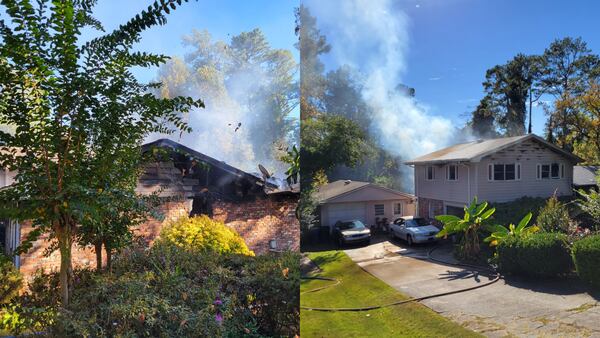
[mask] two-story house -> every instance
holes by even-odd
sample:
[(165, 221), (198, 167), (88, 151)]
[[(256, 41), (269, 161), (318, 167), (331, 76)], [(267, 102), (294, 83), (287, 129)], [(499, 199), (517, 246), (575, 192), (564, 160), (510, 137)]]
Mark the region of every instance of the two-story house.
[(418, 205), (417, 210), (418, 215), (431, 218), (440, 214), (454, 214), (462, 216), (464, 204), (469, 203), (476, 195), (479, 201), (498, 202), (508, 202), (525, 196), (536, 197), (549, 197), (555, 193), (559, 196), (567, 196), (573, 194), (573, 166), (582, 159), (533, 134), (520, 136), (474, 141), (455, 145), (421, 156), (404, 163), (414, 167), (415, 193)]

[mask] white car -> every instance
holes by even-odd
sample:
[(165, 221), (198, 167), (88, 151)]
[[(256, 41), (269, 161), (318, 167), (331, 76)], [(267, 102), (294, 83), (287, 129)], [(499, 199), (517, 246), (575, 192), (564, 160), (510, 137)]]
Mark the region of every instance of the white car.
[(399, 238), (407, 241), (408, 245), (412, 245), (414, 243), (419, 243), (434, 242), (438, 239), (435, 236), (440, 230), (429, 222), (424, 218), (409, 216), (411, 217), (404, 217), (396, 219), (389, 227), (389, 233), (392, 238)]

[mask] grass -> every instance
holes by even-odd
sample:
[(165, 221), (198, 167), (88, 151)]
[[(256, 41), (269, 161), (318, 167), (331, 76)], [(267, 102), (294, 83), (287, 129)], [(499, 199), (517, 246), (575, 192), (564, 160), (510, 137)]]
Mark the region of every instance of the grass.
[[(301, 337), (481, 337), (477, 334), (445, 318), (419, 303), (409, 303), (381, 309), (358, 312), (325, 312), (301, 310)], [(409, 298), (363, 270), (358, 266), (344, 253), (340, 251), (327, 251), (316, 253), (310, 253), (309, 257), (323, 270), (319, 275), (325, 277), (333, 277), (341, 280), (341, 284), (315, 292), (301, 294), (301, 305), (315, 307), (357, 307), (382, 304)], [(301, 293), (332, 283), (327, 281), (303, 280), (301, 286)]]

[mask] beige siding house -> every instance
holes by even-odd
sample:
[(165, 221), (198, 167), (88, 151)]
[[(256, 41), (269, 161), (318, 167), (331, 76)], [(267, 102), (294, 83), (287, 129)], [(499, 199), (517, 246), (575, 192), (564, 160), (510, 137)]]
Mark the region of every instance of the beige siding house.
[(582, 159), (533, 134), (521, 136), (475, 141), (456, 145), (419, 157), (405, 163), (414, 167), (415, 191), (418, 201), (418, 215), (430, 218), (440, 214), (462, 214), (462, 207), (476, 196), (480, 201), (499, 202), (511, 201), (525, 196), (534, 197), (548, 197), (555, 193), (559, 196), (571, 195), (573, 190), (573, 166)]
[(415, 215), (415, 204), (416, 199), (414, 195), (396, 191), (372, 183), (346, 180), (339, 180), (320, 187), (316, 194), (320, 207), (320, 218), (321, 226), (332, 228), (334, 224), (338, 221), (358, 219), (369, 226), (375, 225), (377, 220), (386, 218), (390, 221), (402, 216)]

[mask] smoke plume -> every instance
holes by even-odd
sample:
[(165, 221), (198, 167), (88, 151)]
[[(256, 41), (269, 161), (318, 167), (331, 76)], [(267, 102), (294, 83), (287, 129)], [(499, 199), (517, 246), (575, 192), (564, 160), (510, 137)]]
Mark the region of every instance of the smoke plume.
[[(187, 96), (205, 101), (205, 108), (193, 111), (185, 118), (193, 131), (189, 133), (166, 135), (150, 135), (149, 141), (164, 137), (169, 138), (214, 158), (246, 171), (257, 173), (259, 163), (278, 176), (283, 178), (286, 165), (277, 160), (277, 154), (283, 152), (293, 136), (294, 120), (284, 108), (280, 111), (267, 99), (275, 95), (285, 96), (290, 90), (282, 87), (281, 80), (273, 75), (277, 71), (292, 73), (296, 65), (289, 51), (285, 50), (267, 49), (271, 62), (248, 62), (242, 65), (237, 64), (240, 56), (231, 47), (231, 42), (214, 41), (207, 31), (193, 31), (191, 35), (184, 37), (184, 44), (189, 48), (185, 58), (173, 57), (160, 68), (157, 78), (163, 85), (158, 95), (164, 97)], [(260, 31), (256, 30), (245, 34), (251, 35), (257, 40), (257, 44), (267, 43)], [(269, 70), (268, 65), (283, 65), (275, 70)], [(285, 108), (293, 106), (294, 102), (280, 103)], [(276, 116), (282, 117), (278, 122), (274, 122)]]
[[(408, 95), (406, 91), (397, 90), (398, 85), (403, 83), (402, 76), (408, 67), (406, 57), (409, 46), (409, 20), (405, 13), (390, 0), (357, 0), (329, 1), (307, 0), (305, 4), (317, 19), (317, 23), (332, 47), (331, 52), (332, 62), (339, 66), (346, 64), (359, 70), (365, 78), (362, 94), (365, 101), (374, 111), (370, 127), (372, 134), (377, 136), (382, 147), (391, 153), (409, 159), (437, 150), (452, 143), (457, 130), (448, 119), (430, 114), (426, 105), (420, 103)], [(404, 171), (403, 179), (405, 190), (413, 187), (413, 170), (403, 165)]]

